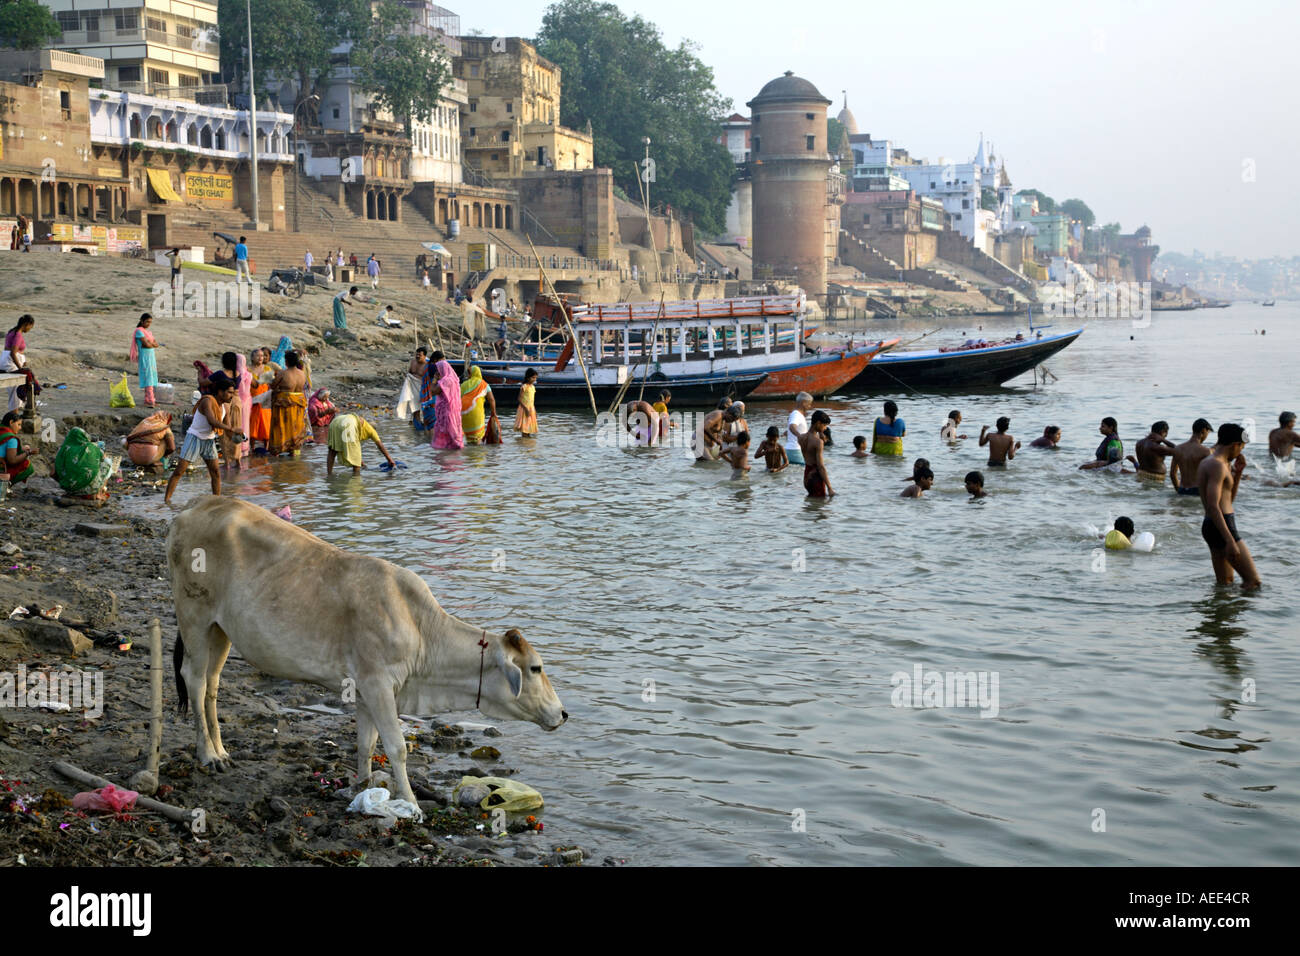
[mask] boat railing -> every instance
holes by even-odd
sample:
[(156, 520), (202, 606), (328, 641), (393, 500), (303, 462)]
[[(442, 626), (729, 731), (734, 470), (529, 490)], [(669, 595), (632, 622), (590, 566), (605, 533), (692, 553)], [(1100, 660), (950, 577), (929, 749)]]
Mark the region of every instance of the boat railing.
[(791, 316), (801, 313), (801, 298), (798, 294), (766, 297), (749, 297), (718, 300), (695, 300), (667, 303), (620, 303), (608, 305), (585, 304), (572, 306), (571, 313), (574, 322), (648, 321), (665, 320), (735, 318), (749, 318), (771, 316)]

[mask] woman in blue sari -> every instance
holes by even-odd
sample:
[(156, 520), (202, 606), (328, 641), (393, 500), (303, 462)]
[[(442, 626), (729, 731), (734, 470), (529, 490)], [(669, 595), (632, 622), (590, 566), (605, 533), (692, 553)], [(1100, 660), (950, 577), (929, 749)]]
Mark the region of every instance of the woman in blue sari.
[(903, 438), (906, 432), (905, 422), (898, 416), (898, 406), (892, 401), (885, 401), (884, 406), (884, 416), (876, 419), (873, 430), (872, 453), (878, 455), (903, 456)]
[(273, 363), (281, 368), (285, 368), (285, 357), (288, 352), (293, 350), (292, 342), (288, 335), (282, 336), (276, 349), (272, 352), (271, 359)]

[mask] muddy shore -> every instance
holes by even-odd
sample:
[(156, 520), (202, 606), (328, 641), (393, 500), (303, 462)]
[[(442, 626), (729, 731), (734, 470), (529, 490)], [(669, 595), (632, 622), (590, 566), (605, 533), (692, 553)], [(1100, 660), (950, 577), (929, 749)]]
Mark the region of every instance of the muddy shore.
[[(364, 408), (373, 416), (386, 415), (415, 342), (411, 319), (418, 315), (421, 339), (436, 338), (429, 319), (441, 318), (443, 341), (453, 338), (460, 314), (406, 280), (372, 294), (373, 302), (348, 313), (353, 334), (329, 342), (331, 289), (310, 290), (299, 301), (264, 295), (255, 326), (236, 317), (159, 317), (153, 288), (167, 270), (142, 261), (4, 252), (0, 264), (6, 330), (25, 311), (38, 320), (28, 338), (28, 359), (45, 387), (38, 410), (46, 433), (26, 437), (38, 454), (37, 475), (0, 504), (0, 621), (21, 606), (35, 616), (0, 623), (0, 674), (33, 676), (71, 669), (86, 686), (102, 686), (102, 712), (90, 699), (68, 711), (0, 705), (0, 866), (397, 865), (563, 865), (608, 862), (545, 827), (545, 810), (510, 819), (507, 831), (494, 835), (491, 817), (477, 805), (457, 806), (452, 790), (466, 776), (511, 777), (510, 756), (493, 748), (494, 728), (449, 726), (437, 718), (406, 724), (409, 772), (426, 820), (394, 823), (345, 811), (354, 789), (356, 722), (336, 694), (257, 673), (233, 651), (223, 674), (220, 702), (223, 736), (235, 766), (222, 775), (196, 767), (192, 720), (178, 716), (170, 662), (176, 629), (164, 557), (165, 523), (135, 517), (121, 506), (132, 495), (159, 495), (165, 475), (141, 472), (127, 463), (103, 507), (69, 504), (50, 475), (57, 447), (71, 426), (80, 426), (112, 453), (147, 410), (108, 408), (108, 387), (127, 371), (137, 402), (142, 400), (126, 350), (140, 312), (154, 311), (160, 380), (176, 384), (175, 431), (194, 385), (194, 359), (219, 367), (221, 352), (275, 344), (285, 333), (310, 356), (315, 385), (330, 387), (339, 409)], [(160, 621), (164, 647), (164, 730), (157, 800), (201, 812), (201, 826), (187, 826), (140, 808), (118, 815), (75, 812), (67, 802), (86, 787), (60, 776), (51, 766), (61, 760), (124, 787), (146, 763), (151, 713), (149, 623)], [(379, 307), (392, 303), (407, 328), (389, 331), (373, 324)], [(57, 607), (57, 622), (39, 619)]]

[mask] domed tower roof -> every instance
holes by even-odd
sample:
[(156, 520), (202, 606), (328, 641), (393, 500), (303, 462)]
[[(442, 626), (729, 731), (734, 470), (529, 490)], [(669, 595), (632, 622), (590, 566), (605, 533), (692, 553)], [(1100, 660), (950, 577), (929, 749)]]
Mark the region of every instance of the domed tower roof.
[(837, 116), (837, 120), (844, 128), (846, 133), (850, 135), (856, 135), (860, 132), (854, 116), (847, 105), (847, 96), (845, 91), (844, 106)]
[(1011, 187), (1011, 182), (1005, 168), (1005, 163), (1002, 163), (999, 174), (999, 187)]
[(831, 101), (823, 96), (815, 86), (809, 81), (794, 75), (792, 71), (786, 71), (783, 76), (770, 81), (762, 88), (757, 96), (746, 104), (752, 109), (757, 105), (779, 102), (818, 102), (829, 106)]
[(1135, 238), (1150, 238), (1151, 234), (1151, 229), (1145, 224), (1135, 231)]

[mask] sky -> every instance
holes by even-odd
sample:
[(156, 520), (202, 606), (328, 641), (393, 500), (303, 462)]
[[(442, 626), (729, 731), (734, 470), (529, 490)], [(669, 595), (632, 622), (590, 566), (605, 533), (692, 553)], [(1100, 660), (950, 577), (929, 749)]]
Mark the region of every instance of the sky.
[[(814, 83), (839, 112), (845, 90), (860, 131), (902, 146), (919, 158), (965, 162), (973, 158), (981, 133), (992, 143), (1017, 189), (1034, 187), (1056, 199), (1081, 198), (1102, 223), (1118, 221), (1127, 233), (1146, 223), (1163, 250), (1256, 258), (1300, 255), (1300, 168), (1287, 173), (1300, 155), (1300, 53), (1295, 49), (1300, 3), (1269, 0), (1238, 2), (1111, 0), (1074, 4), (999, 0), (895, 4), (815, 0), (779, 4), (758, 0), (614, 0), (619, 9), (656, 23), (670, 47), (691, 40), (738, 113), (767, 81), (790, 70)], [(457, 8), (456, 0), (440, 0), (462, 17), (462, 33), (477, 29), (488, 35), (535, 37), (547, 4), (533, 0), (497, 0), (491, 5)]]

